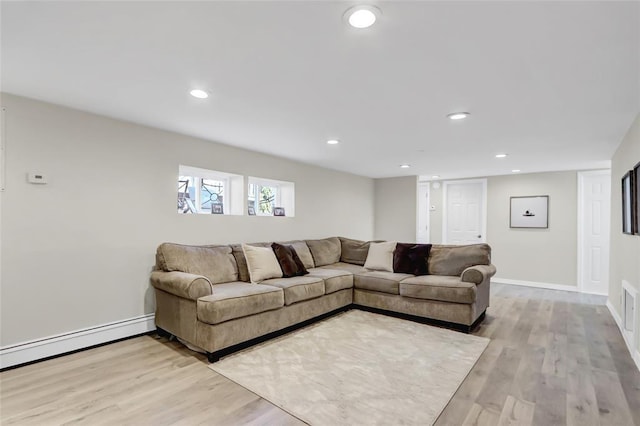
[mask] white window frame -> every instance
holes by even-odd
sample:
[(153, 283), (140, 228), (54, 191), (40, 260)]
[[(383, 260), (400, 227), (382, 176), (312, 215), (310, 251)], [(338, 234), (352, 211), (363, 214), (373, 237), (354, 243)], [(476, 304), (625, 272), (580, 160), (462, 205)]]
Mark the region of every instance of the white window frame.
[(295, 217), (295, 184), (291, 182), (262, 178), (248, 176), (247, 184), (247, 204), (249, 200), (249, 186), (254, 184), (254, 192), (253, 196), (255, 202), (254, 207), (256, 216), (268, 217), (274, 214), (261, 213), (259, 207), (259, 195), (261, 187), (270, 187), (276, 189), (276, 194), (274, 202), (274, 207), (284, 207), (286, 217)]
[[(211, 214), (206, 210), (203, 211), (201, 205), (201, 197), (202, 183), (203, 179), (212, 179), (223, 183), (223, 215), (235, 215), (242, 214), (242, 203), (238, 206), (238, 200), (232, 201), (234, 198), (232, 181), (238, 181), (243, 182), (243, 177), (240, 175), (236, 175), (229, 173), (194, 167), (191, 166), (179, 165), (178, 181), (182, 177), (189, 177), (193, 179), (196, 188), (194, 201), (192, 200), (196, 209), (196, 214)], [(241, 190), (243, 186), (239, 185), (237, 190)]]

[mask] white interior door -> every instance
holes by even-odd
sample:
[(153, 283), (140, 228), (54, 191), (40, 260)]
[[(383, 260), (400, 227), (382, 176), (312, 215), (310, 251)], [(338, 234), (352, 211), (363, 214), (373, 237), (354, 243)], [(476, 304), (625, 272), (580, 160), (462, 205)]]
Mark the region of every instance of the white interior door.
[(430, 219), (429, 200), (429, 194), (430, 182), (418, 182), (417, 205), (417, 219), (416, 242), (421, 243), (430, 243), (430, 234), (429, 223)]
[(582, 172), (578, 174), (578, 283), (581, 292), (608, 295), (610, 216), (610, 205), (611, 175), (609, 170), (604, 171)]
[(443, 213), (443, 244), (472, 244), (486, 241), (486, 179), (465, 181), (445, 182), (443, 186), (443, 203), (445, 211)]

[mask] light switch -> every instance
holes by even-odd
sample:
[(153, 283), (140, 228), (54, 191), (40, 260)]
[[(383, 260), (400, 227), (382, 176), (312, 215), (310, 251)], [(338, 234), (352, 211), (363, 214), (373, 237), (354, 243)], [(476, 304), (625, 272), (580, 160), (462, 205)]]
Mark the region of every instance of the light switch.
[(34, 184), (45, 184), (47, 183), (47, 179), (45, 175), (41, 173), (33, 173), (29, 172), (27, 178), (28, 182)]

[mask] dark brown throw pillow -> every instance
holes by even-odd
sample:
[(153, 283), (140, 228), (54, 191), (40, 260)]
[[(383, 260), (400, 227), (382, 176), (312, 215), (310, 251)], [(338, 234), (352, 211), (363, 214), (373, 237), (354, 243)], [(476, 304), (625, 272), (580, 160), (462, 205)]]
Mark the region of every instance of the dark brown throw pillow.
[(394, 272), (412, 274), (417, 276), (422, 275), (427, 275), (428, 273), (427, 261), (432, 245), (428, 244), (398, 243), (394, 252), (393, 267)]
[(286, 278), (308, 274), (308, 272), (305, 268), (301, 260), (292, 246), (273, 243), (271, 246), (274, 252), (282, 270), (284, 279)]

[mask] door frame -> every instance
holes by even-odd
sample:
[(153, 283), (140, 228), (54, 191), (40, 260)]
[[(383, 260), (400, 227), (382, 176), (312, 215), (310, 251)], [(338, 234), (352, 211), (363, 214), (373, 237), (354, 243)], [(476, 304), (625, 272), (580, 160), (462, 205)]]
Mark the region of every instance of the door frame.
[(448, 244), (448, 222), (447, 218), (448, 214), (447, 207), (449, 185), (460, 184), (482, 183), (482, 204), (483, 202), (482, 213), (483, 218), (481, 225), (481, 233), (482, 237), (479, 242), (484, 244), (487, 240), (486, 236), (487, 228), (487, 178), (482, 178), (480, 179), (470, 179), (460, 180), (444, 181), (442, 186), (443, 190), (443, 205), (442, 212), (443, 210), (442, 227), (442, 244)]
[(416, 206), (416, 242), (418, 241), (418, 237), (420, 232), (421, 223), (420, 222), (420, 202), (422, 189), (426, 187), (426, 199), (427, 199), (425, 212), (426, 216), (425, 218), (427, 230), (427, 239), (425, 243), (430, 243), (431, 241), (430, 209), (431, 197), (431, 181), (418, 181), (416, 192), (417, 201)]
[[(585, 238), (583, 233), (585, 218), (585, 212), (583, 211), (584, 193), (584, 178), (587, 176), (607, 175), (611, 178), (611, 169), (601, 169), (603, 170), (581, 171), (577, 172), (577, 221), (577, 288), (580, 293), (584, 293), (604, 295), (609, 295), (602, 293), (596, 293), (586, 292), (584, 288), (583, 278), (583, 268), (584, 242)], [(606, 253), (610, 268), (611, 235), (609, 234), (609, 253)], [(611, 197), (609, 197), (609, 211), (611, 216)], [(613, 189), (610, 181), (610, 194)], [(610, 227), (610, 222), (606, 225)], [(611, 234), (611, 230), (609, 227), (609, 233)], [(609, 281), (609, 277), (607, 277), (607, 282)]]

